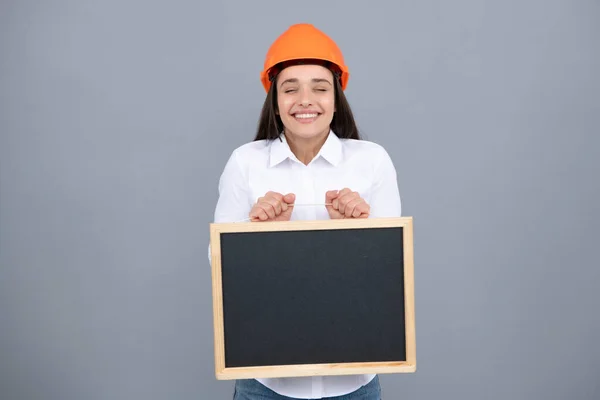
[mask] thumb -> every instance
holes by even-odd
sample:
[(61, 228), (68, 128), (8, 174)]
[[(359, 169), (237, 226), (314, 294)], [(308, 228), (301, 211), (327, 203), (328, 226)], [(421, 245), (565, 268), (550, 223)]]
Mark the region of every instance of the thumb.
[(295, 200), (295, 194), (291, 193), (287, 193), (283, 198), (284, 202), (288, 204), (293, 204)]
[(337, 190), (326, 191), (326, 203), (331, 203), (338, 195), (339, 191)]

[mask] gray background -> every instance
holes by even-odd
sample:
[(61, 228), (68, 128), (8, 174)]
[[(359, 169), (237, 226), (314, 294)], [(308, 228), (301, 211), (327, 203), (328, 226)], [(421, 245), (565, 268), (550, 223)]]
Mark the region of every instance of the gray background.
[(277, 35), (295, 22), (312, 22), (340, 44), (352, 71), (347, 94), (365, 137), (386, 146), (397, 168), (404, 214), (415, 217), (417, 351), (418, 373), (381, 376), (386, 399), (600, 399), (600, 312), (598, 244), (599, 204), (600, 53), (599, 1), (411, 1), (328, 2), (232, 1), (213, 2), (120, 0), (116, 1), (2, 1), (0, 12), (0, 399), (75, 399), (231, 399), (232, 383), (214, 380), (211, 283), (206, 249), (219, 175), (232, 149), (252, 139), (264, 93), (258, 79), (267, 48)]

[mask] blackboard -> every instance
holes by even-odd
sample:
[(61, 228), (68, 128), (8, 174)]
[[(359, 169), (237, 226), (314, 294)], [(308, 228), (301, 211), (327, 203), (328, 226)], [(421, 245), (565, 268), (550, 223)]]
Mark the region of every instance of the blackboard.
[(414, 372), (416, 368), (415, 346), (412, 217), (393, 218), (211, 224), (211, 240), (216, 378), (222, 379), (374, 373)]

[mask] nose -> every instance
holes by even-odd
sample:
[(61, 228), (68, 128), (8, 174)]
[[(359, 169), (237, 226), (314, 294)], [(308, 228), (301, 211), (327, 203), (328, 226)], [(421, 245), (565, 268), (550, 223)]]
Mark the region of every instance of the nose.
[(304, 89), (300, 91), (299, 104), (303, 107), (307, 107), (311, 105), (312, 105), (311, 99), (310, 96), (311, 90), (309, 89)]

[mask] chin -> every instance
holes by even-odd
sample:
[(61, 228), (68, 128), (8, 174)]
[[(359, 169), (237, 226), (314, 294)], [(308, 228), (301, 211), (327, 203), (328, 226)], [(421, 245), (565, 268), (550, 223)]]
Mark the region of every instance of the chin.
[(329, 127), (321, 128), (313, 128), (311, 129), (307, 127), (290, 127), (293, 128), (288, 130), (294, 136), (302, 138), (307, 139), (318, 137), (323, 135), (329, 133)]
[(295, 121), (289, 121), (291, 122), (288, 126), (288, 130), (292, 135), (303, 138), (312, 138), (328, 134), (330, 130), (329, 124), (318, 124), (312, 123), (308, 124), (302, 123), (298, 123)]

